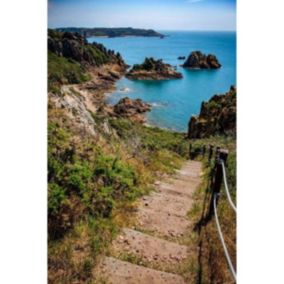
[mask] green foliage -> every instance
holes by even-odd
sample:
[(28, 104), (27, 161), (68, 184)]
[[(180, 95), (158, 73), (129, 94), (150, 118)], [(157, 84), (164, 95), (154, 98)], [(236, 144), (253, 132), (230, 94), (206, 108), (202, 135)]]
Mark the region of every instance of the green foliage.
[(50, 183), (48, 187), (48, 210), (50, 214), (57, 214), (60, 207), (62, 203), (65, 199), (66, 197), (65, 190), (57, 184), (53, 183)]
[[(55, 123), (49, 123), (48, 166), (49, 192), (49, 217), (52, 222), (52, 217), (57, 218), (56, 214), (60, 211), (64, 199), (76, 196), (84, 212), (92, 216), (102, 217), (106, 218), (111, 216), (112, 210), (118, 202), (125, 201), (132, 201), (142, 193), (139, 189), (141, 182), (138, 175), (133, 168), (119, 157), (105, 154), (100, 147), (93, 146), (89, 157), (86, 159), (84, 155), (84, 150), (88, 145), (82, 145), (83, 152), (74, 148), (72, 136), (68, 130)], [(66, 228), (61, 223), (57, 223), (59, 227)]]
[(63, 58), (65, 57), (60, 57), (53, 53), (49, 51), (48, 54), (48, 83), (49, 89), (54, 91), (55, 86), (59, 84), (65, 83), (70, 84), (75, 84), (87, 81), (91, 79), (82, 66), (77, 62), (71, 59)]
[(93, 45), (86, 45), (83, 47), (85, 50), (85, 52), (89, 54), (92, 59), (93, 60), (95, 61), (97, 66), (99, 66), (106, 63), (110, 61), (110, 57), (105, 53), (97, 48)]
[(130, 141), (136, 137), (139, 137), (141, 150), (146, 150), (151, 152), (155, 151), (164, 150), (168, 150), (173, 152), (183, 157), (187, 157), (188, 153), (188, 141), (183, 133), (175, 132), (170, 131), (155, 127), (147, 127), (142, 125), (138, 123), (134, 123), (126, 119), (114, 119), (110, 121), (113, 128), (115, 128), (119, 136), (124, 140)]
[(142, 64), (134, 64), (132, 69), (133, 71), (142, 70), (150, 71), (153, 70), (159, 70), (163, 65), (163, 61), (161, 59), (157, 60), (151, 57), (149, 59), (147, 56)]

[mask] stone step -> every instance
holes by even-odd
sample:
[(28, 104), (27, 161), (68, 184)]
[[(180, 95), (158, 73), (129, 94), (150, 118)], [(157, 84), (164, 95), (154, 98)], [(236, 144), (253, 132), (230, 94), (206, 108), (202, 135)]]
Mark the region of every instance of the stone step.
[(181, 245), (148, 235), (137, 231), (132, 229), (124, 228), (121, 233), (118, 237), (113, 243), (113, 250), (116, 256), (117, 255), (123, 254), (127, 253), (131, 255), (134, 255), (145, 262), (151, 263), (155, 263), (156, 266), (162, 266), (181, 263), (183, 261), (188, 257), (188, 250), (187, 246)]
[(165, 194), (163, 193), (169, 194), (183, 198), (189, 200), (192, 198), (192, 193), (194, 192), (194, 188), (190, 187), (182, 182), (178, 181), (179, 182), (167, 183), (163, 183), (159, 185), (156, 190), (158, 193)]
[(138, 222), (137, 227), (138, 229), (147, 231), (156, 232), (160, 235), (166, 237), (179, 237), (183, 236), (187, 229), (191, 224), (185, 217), (176, 216), (170, 213), (164, 212), (166, 211), (161, 211), (153, 210), (145, 208), (138, 208), (137, 214), (137, 218)]
[(177, 216), (181, 216), (185, 217), (187, 214), (192, 205), (192, 200), (187, 198), (184, 198), (178, 195), (174, 195), (166, 191), (161, 193), (157, 192), (153, 192), (149, 195), (142, 198), (141, 199), (138, 204), (138, 208), (146, 208), (150, 209), (154, 211), (163, 211)]
[(181, 276), (156, 270), (133, 264), (110, 257), (105, 257), (99, 266), (99, 276), (95, 270), (94, 272), (94, 276), (96, 280), (99, 277), (107, 281), (102, 283), (113, 284), (184, 284), (185, 282)]

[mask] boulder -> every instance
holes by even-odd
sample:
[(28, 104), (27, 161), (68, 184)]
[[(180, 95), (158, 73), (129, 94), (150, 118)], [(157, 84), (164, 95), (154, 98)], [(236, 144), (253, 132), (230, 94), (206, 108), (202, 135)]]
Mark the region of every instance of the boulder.
[(141, 122), (141, 123), (145, 122), (145, 118), (141, 115), (144, 113), (150, 111), (151, 107), (150, 104), (144, 102), (140, 99), (137, 99), (133, 100), (127, 97), (124, 98), (122, 98), (116, 105), (115, 104), (113, 110), (115, 115), (119, 117), (123, 117), (128, 118), (134, 121)]

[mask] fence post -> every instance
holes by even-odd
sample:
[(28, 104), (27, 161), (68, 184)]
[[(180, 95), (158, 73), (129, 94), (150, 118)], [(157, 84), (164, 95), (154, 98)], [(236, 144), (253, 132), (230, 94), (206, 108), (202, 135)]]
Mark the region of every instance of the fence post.
[(209, 211), (208, 216), (210, 220), (214, 213), (214, 203), (213, 205), (214, 200), (214, 196), (215, 194), (217, 195), (216, 202), (216, 206), (218, 203), (218, 197), (220, 192), (223, 179), (222, 160), (225, 164), (226, 163), (228, 154), (228, 150), (222, 149), (219, 147), (217, 147), (216, 154), (215, 174), (214, 181), (213, 185), (211, 198)]

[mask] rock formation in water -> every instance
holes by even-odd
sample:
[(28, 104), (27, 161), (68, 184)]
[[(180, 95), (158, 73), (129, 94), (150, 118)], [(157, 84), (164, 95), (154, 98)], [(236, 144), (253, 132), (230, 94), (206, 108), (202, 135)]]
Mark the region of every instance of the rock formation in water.
[(185, 62), (182, 66), (186, 68), (199, 69), (217, 69), (221, 67), (221, 65), (218, 60), (216, 56), (211, 54), (207, 55), (202, 53), (199, 51), (195, 51), (190, 54)]
[(199, 116), (192, 116), (189, 123), (188, 128), (188, 138), (205, 138), (216, 135), (232, 136), (235, 137), (236, 135), (236, 87), (231, 86), (230, 90), (226, 94), (220, 95), (215, 95), (207, 102), (202, 102), (201, 108)]
[(182, 74), (178, 72), (169, 64), (163, 63), (162, 59), (156, 60), (152, 58), (145, 58), (145, 61), (141, 64), (135, 64), (132, 68), (126, 75), (129, 79), (138, 80), (158, 80), (173, 79), (177, 79), (182, 78)]
[(138, 122), (143, 123), (146, 121), (144, 116), (142, 114), (146, 112), (150, 111), (151, 107), (150, 104), (144, 102), (140, 99), (137, 99), (133, 100), (127, 97), (124, 97), (126, 98), (122, 98), (116, 105), (115, 104), (113, 109), (115, 116), (128, 118), (134, 121)]

